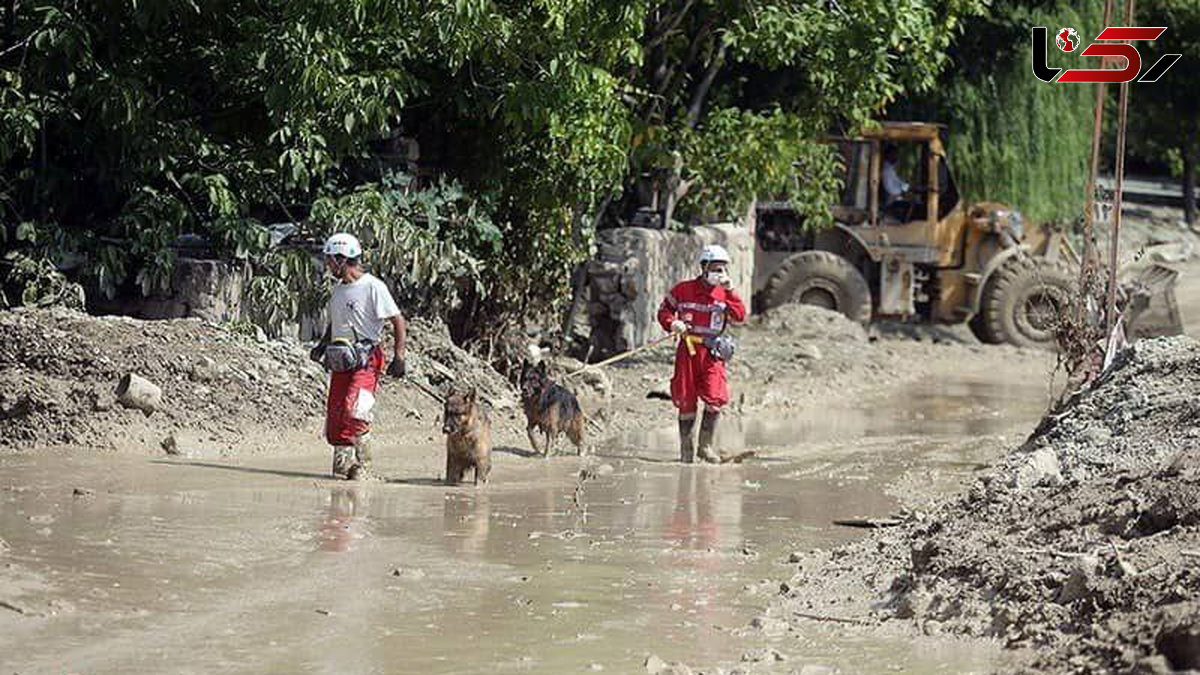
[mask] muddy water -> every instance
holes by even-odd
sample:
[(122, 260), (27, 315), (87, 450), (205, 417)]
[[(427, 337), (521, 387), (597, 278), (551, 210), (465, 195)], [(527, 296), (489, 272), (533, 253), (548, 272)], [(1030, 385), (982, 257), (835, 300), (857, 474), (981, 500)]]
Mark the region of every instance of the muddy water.
[[(778, 418), (729, 421), (720, 438), (726, 447), (754, 447), (762, 458), (737, 467), (685, 467), (671, 462), (675, 441), (671, 430), (617, 439), (587, 463), (602, 474), (579, 483), (580, 460), (501, 457), (487, 490), (443, 487), (380, 461), (392, 483), (355, 486), (326, 480), (315, 454), (230, 463), (79, 455), (0, 457), (0, 564), (0, 672), (580, 672), (639, 672), (647, 653), (699, 665), (736, 662), (747, 648), (769, 644), (790, 655), (785, 670), (819, 663), (850, 672), (962, 672), (985, 669), (1000, 656), (993, 647), (886, 635), (815, 623), (810, 634), (767, 638), (746, 627), (775, 590), (767, 580), (789, 577), (784, 561), (791, 550), (837, 545), (859, 533), (829, 525), (833, 518), (886, 515), (896, 508), (895, 488), (931, 491), (951, 486), (992, 457), (1006, 435), (1027, 425), (1041, 413), (1046, 394), (1040, 382), (993, 385), (966, 377), (925, 383), (898, 399)], [(74, 486), (85, 486), (95, 494), (73, 497)]]

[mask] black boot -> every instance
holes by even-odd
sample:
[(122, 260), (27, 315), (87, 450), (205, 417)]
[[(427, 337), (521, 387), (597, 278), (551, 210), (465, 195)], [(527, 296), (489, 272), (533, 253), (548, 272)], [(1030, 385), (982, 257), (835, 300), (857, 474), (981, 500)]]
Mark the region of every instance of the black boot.
[(703, 415), (700, 427), (697, 453), (700, 459), (706, 462), (719, 464), (723, 460), (712, 450), (712, 446), (719, 417), (719, 412), (706, 410)]
[(694, 458), (693, 432), (695, 424), (695, 417), (685, 419), (681, 417), (679, 420), (679, 426), (681, 462), (686, 463), (694, 463)]

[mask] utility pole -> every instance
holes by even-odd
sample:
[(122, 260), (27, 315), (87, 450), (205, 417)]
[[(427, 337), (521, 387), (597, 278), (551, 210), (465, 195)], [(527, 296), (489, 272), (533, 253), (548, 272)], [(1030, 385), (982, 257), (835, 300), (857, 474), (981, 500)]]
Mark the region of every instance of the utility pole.
[[(1117, 274), (1119, 258), (1119, 241), (1122, 219), (1122, 196), (1123, 192), (1127, 113), (1129, 90), (1129, 82), (1120, 82), (1119, 89), (1118, 114), (1114, 201), (1113, 208), (1113, 226), (1111, 232), (1110, 266), (1106, 308), (1106, 335), (1110, 337), (1116, 323), (1115, 311), (1116, 307)], [(1124, 26), (1134, 26), (1135, 0), (1126, 0)]]

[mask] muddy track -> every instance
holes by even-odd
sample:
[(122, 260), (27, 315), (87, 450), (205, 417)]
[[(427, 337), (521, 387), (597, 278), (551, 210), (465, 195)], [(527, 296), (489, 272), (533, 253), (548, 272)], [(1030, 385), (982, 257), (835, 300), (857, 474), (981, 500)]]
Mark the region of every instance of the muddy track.
[[(99, 453), (84, 447), (0, 455), (1, 600), (22, 611), (0, 611), (0, 651), (20, 654), (14, 672), (86, 672), (404, 670), (439, 672), (643, 671), (648, 655), (689, 663), (702, 672), (825, 672), (834, 665), (857, 672), (886, 666), (914, 640), (911, 631), (815, 621), (795, 633), (771, 613), (791, 553), (830, 549), (863, 536), (861, 531), (831, 526), (832, 519), (889, 516), (907, 502), (944, 495), (999, 452), (1014, 427), (1028, 426), (1042, 412), (1047, 355), (974, 345), (946, 333), (937, 342), (884, 337), (872, 343), (860, 327), (833, 316), (801, 310), (773, 316), (744, 329), (733, 381), (736, 402), (717, 439), (729, 449), (755, 448), (762, 458), (742, 465), (714, 468), (677, 465), (671, 403), (646, 395), (662, 390), (671, 369), (669, 348), (574, 386), (608, 438), (594, 438), (591, 457), (531, 458), (517, 407), (495, 392), (496, 469), (486, 490), (437, 484), (445, 461), (436, 401), (399, 381), (385, 383), (376, 434), (378, 465), (387, 482), (359, 485), (330, 481), (316, 416), (298, 424), (290, 445), (262, 434), (264, 449), (252, 454), (199, 438), (176, 457), (140, 448)], [(937, 672), (980, 670), (1000, 658), (991, 647), (923, 637), (925, 647), (904, 657), (910, 671)]]

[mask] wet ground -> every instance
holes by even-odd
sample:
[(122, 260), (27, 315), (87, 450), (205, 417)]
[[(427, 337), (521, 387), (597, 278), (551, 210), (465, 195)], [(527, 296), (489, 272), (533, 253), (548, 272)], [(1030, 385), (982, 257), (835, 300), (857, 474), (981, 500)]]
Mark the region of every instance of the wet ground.
[[(900, 398), (776, 419), (729, 420), (721, 436), (725, 448), (755, 448), (761, 457), (738, 466), (688, 467), (673, 463), (674, 430), (619, 438), (587, 460), (502, 457), (487, 489), (447, 488), (388, 466), (400, 448), (381, 448), (380, 468), (393, 482), (358, 486), (324, 478), (325, 458), (312, 452), (232, 463), (89, 454), (0, 456), (0, 595), (0, 672), (438, 672), (639, 672), (648, 653), (695, 665), (730, 664), (755, 647), (772, 646), (787, 656), (785, 671), (816, 663), (849, 672), (968, 672), (995, 666), (1001, 651), (984, 643), (893, 636), (815, 621), (810, 634), (771, 636), (747, 627), (777, 589), (763, 578), (785, 578), (789, 551), (834, 546), (862, 533), (830, 524), (836, 518), (888, 515), (898, 508), (897, 493), (928, 498), (950, 489), (993, 458), (1005, 441), (1027, 431), (1046, 406), (1044, 379), (988, 384), (982, 375), (964, 374), (948, 380), (923, 382)], [(579, 481), (584, 464), (598, 475)]]

